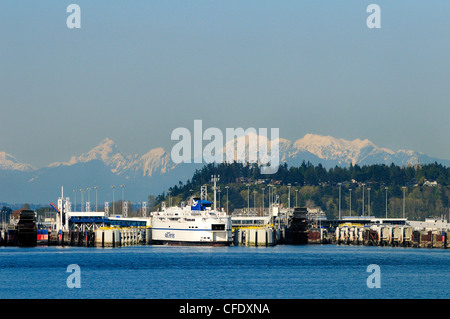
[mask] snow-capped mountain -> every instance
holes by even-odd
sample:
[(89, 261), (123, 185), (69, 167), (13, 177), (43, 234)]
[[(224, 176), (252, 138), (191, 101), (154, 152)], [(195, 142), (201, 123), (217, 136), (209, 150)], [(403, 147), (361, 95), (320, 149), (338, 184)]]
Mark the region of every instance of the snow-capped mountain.
[(116, 144), (111, 139), (106, 138), (98, 145), (86, 153), (84, 153), (79, 156), (72, 156), (68, 162), (56, 162), (49, 165), (48, 167), (52, 167), (69, 166), (77, 164), (90, 162), (96, 160), (103, 162), (114, 174), (119, 175), (130, 174), (134, 176), (139, 175), (152, 177), (155, 174), (163, 174), (174, 168), (175, 166), (170, 160), (170, 155), (162, 148), (157, 148), (153, 149), (141, 156), (137, 154), (129, 155), (122, 154)]
[[(195, 170), (201, 168), (206, 162), (204, 157), (203, 163), (187, 163), (177, 164), (172, 161), (171, 152), (159, 147), (142, 154), (124, 154), (111, 139), (106, 138), (95, 147), (79, 156), (73, 156), (66, 162), (56, 162), (42, 168), (37, 169), (28, 164), (20, 163), (12, 156), (4, 152), (0, 152), (0, 201), (11, 202), (27, 201), (33, 203), (46, 203), (54, 200), (59, 195), (61, 186), (73, 191), (95, 186), (99, 186), (100, 201), (110, 201), (112, 196), (111, 185), (126, 185), (127, 199), (133, 201), (144, 201), (149, 194), (159, 194), (180, 181), (185, 181), (192, 176)], [(279, 145), (279, 164), (286, 163), (291, 166), (301, 165), (303, 161), (316, 165), (320, 163), (327, 168), (336, 166), (382, 164), (395, 164), (401, 166), (411, 164), (437, 162), (450, 167), (450, 161), (432, 158), (422, 153), (409, 150), (401, 150), (395, 151), (379, 147), (367, 139), (348, 140), (326, 136), (308, 134), (295, 141), (279, 138), (273, 141)], [(251, 133), (248, 137), (244, 136), (237, 137), (225, 144), (222, 149), (215, 150), (223, 160), (249, 158), (249, 154), (254, 154), (260, 162), (266, 162), (269, 155), (263, 147), (262, 154), (258, 154), (261, 144), (267, 148), (268, 138)], [(250, 146), (243, 148), (237, 145), (246, 145), (251, 140)], [(204, 141), (204, 150), (210, 145)]]
[[(258, 136), (253, 133), (249, 133), (248, 137), (244, 136), (238, 137), (227, 142), (222, 151), (225, 154), (224, 158), (229, 159), (250, 159), (249, 154), (256, 156), (263, 162), (266, 162), (269, 157), (266, 151), (267, 145), (274, 145), (278, 144), (279, 150), (279, 160), (281, 164), (285, 162), (291, 165), (298, 165), (305, 161), (316, 165), (320, 163), (326, 167), (354, 165), (387, 164), (405, 165), (432, 162), (437, 159), (432, 159), (424, 154), (413, 151), (401, 150), (396, 152), (386, 148), (380, 148), (367, 139), (357, 139), (350, 141), (344, 139), (312, 134), (308, 134), (301, 138), (293, 142), (287, 139), (279, 138), (273, 141), (263, 136)], [(262, 154), (257, 153), (260, 148), (260, 142), (264, 145)], [(250, 145), (246, 149), (237, 145)]]
[(367, 139), (357, 139), (350, 141), (343, 139), (312, 134), (308, 134), (294, 142), (292, 146), (294, 150), (293, 157), (299, 157), (296, 153), (308, 152), (323, 160), (335, 162), (334, 165), (347, 165), (351, 164), (355, 165), (386, 164), (388, 165), (392, 163), (399, 165), (418, 164), (421, 158), (428, 163), (428, 158), (425, 154), (412, 151), (408, 151), (400, 150), (396, 152), (386, 148), (380, 148)]
[(5, 152), (0, 152), (0, 169), (3, 170), (12, 170), (23, 171), (25, 172), (33, 170), (33, 167), (29, 164), (20, 163), (11, 155)]

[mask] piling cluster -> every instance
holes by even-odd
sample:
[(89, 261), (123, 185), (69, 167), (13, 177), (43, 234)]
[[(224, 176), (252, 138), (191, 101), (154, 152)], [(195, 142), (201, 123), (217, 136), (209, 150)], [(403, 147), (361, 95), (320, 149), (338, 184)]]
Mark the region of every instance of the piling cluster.
[(404, 247), (439, 248), (446, 248), (450, 247), (450, 231), (440, 230), (436, 229), (430, 230), (417, 230), (410, 226), (390, 225), (372, 225), (368, 226), (356, 225), (344, 225), (335, 228), (334, 232), (324, 229), (309, 232), (309, 243), (329, 243), (347, 245), (387, 246)]
[[(37, 235), (37, 245), (43, 245), (79, 246), (92, 247), (117, 247), (134, 245), (151, 244), (151, 228), (147, 227), (101, 227), (95, 230), (70, 230), (59, 232), (53, 231), (46, 229), (38, 230)], [(14, 246), (18, 245), (18, 233), (14, 228), (9, 230), (0, 232), (0, 244), (6, 246)]]
[(121, 228), (107, 227), (103, 227), (96, 230), (95, 235), (96, 240), (95, 242), (95, 246), (100, 247), (115, 247), (135, 245), (144, 244), (151, 244), (151, 228), (147, 227), (129, 227)]

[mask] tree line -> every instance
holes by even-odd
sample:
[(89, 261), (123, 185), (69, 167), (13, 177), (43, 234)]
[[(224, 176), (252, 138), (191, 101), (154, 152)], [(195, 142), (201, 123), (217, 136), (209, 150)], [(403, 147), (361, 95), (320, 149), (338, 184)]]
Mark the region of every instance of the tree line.
[[(200, 196), (200, 186), (208, 185), (208, 200), (212, 199), (212, 190), (211, 175), (219, 175), (220, 179), (217, 185), (220, 190), (217, 194), (220, 199), (220, 206), (232, 212), (234, 209), (251, 207), (260, 212), (269, 205), (269, 191), (273, 199), (277, 197), (283, 207), (303, 206), (321, 208), (330, 219), (339, 216), (339, 205), (342, 216), (351, 214), (356, 216), (364, 214), (379, 217), (395, 217), (402, 217), (404, 205), (407, 218), (421, 220), (427, 217), (449, 216), (449, 199), (450, 169), (436, 162), (430, 164), (410, 166), (399, 166), (394, 164), (352, 165), (345, 167), (337, 166), (327, 169), (320, 164), (316, 165), (304, 161), (300, 166), (281, 165), (275, 174), (265, 175), (260, 173), (260, 167), (255, 164), (231, 163), (211, 163), (195, 171), (192, 178), (184, 183), (180, 182), (156, 197), (149, 196), (157, 210), (163, 201), (176, 205), (192, 196)], [(438, 183), (427, 187), (427, 181)], [(341, 194), (339, 202), (339, 188)]]

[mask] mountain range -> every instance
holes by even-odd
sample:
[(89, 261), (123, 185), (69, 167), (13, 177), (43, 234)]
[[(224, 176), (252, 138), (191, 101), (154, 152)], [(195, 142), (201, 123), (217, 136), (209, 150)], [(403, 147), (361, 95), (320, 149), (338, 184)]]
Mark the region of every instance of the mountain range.
[[(41, 168), (35, 168), (30, 164), (18, 162), (13, 156), (4, 152), (0, 152), (0, 201), (9, 203), (24, 202), (43, 204), (56, 200), (60, 195), (62, 185), (65, 190), (65, 196), (70, 197), (73, 202), (77, 195), (79, 204), (81, 199), (80, 189), (86, 190), (83, 194), (85, 202), (90, 197), (91, 204), (95, 205), (95, 193), (93, 187), (98, 185), (98, 206), (103, 207), (103, 201), (111, 201), (113, 191), (111, 186), (115, 185), (115, 200), (121, 199), (123, 190), (125, 199), (133, 202), (146, 201), (149, 194), (159, 194), (180, 181), (184, 182), (192, 176), (195, 170), (201, 168), (205, 163), (185, 163), (177, 164), (172, 161), (170, 152), (158, 147), (142, 155), (136, 154), (131, 155), (123, 154), (111, 139), (106, 138), (91, 150), (78, 156), (73, 156), (66, 162), (55, 162)], [(400, 166), (437, 162), (449, 167), (450, 161), (430, 157), (422, 153), (409, 150), (401, 150), (395, 151), (377, 146), (367, 139), (356, 139), (352, 141), (334, 137), (312, 134), (308, 134), (293, 142), (283, 138), (278, 139), (280, 163), (297, 166), (306, 161), (316, 165), (320, 163), (327, 168), (337, 166), (383, 164), (389, 165), (393, 163)], [(230, 149), (236, 150), (237, 143), (245, 141), (244, 135), (226, 143), (235, 143)], [(255, 136), (260, 142), (265, 141), (263, 137)], [(252, 151), (249, 146), (245, 151), (247, 155)], [(91, 188), (90, 193), (86, 191), (87, 187)], [(221, 152), (226, 152), (225, 146)], [(126, 185), (123, 189), (119, 185)]]

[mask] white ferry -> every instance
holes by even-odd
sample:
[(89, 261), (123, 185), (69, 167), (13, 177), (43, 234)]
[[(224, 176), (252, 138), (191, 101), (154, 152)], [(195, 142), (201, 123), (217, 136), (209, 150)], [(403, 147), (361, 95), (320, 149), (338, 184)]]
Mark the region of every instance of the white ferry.
[(176, 206), (166, 208), (163, 204), (161, 212), (152, 212), (152, 244), (158, 244), (187, 245), (230, 245), (232, 241), (232, 232), (231, 217), (228, 217), (226, 213), (210, 209), (213, 202), (192, 198), (189, 206), (181, 205), (181, 207)]

